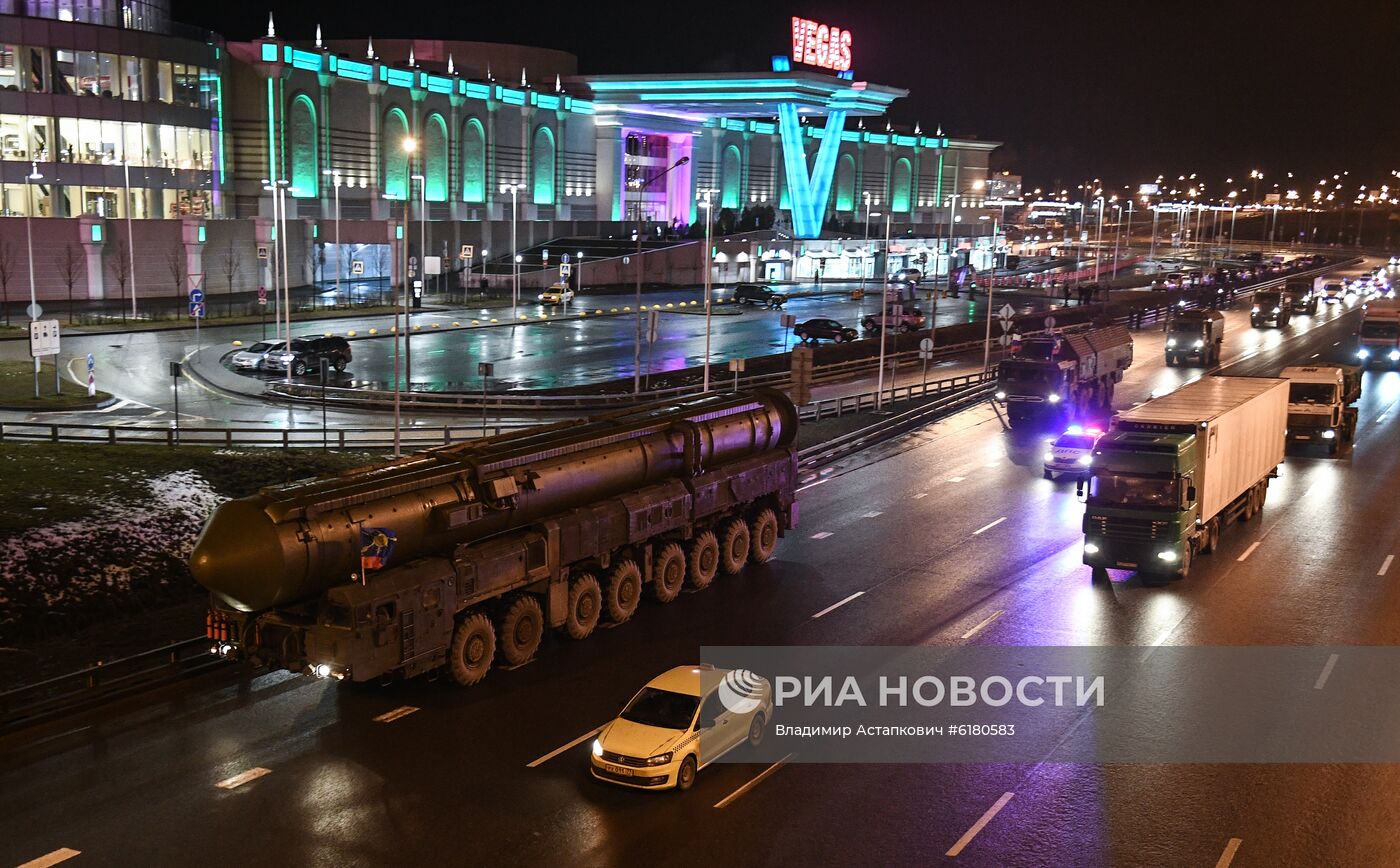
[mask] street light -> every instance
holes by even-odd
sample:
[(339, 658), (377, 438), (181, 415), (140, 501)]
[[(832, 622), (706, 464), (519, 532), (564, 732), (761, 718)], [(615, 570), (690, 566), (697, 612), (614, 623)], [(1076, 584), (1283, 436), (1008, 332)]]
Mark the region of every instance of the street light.
[(512, 321), (518, 321), (519, 280), (521, 257), (518, 251), (517, 233), (518, 213), (518, 191), (522, 185), (515, 183), (506, 185), (512, 196), (512, 226), (511, 237), (512, 259)]
[(712, 276), (712, 226), (713, 220), (711, 194), (716, 191), (710, 187), (699, 191), (704, 194), (704, 201), (700, 203), (705, 212), (706, 220), (705, 240), (702, 251), (704, 300), (706, 321), (702, 391), (707, 393), (710, 389), (711, 344)]
[(132, 219), (131, 214), (132, 204), (129, 171), (130, 161), (124, 158), (121, 162), (124, 170), (124, 179), (125, 197), (124, 208), (128, 234), (127, 243), (129, 258), (129, 279), (132, 291), (131, 304), (131, 316), (133, 320), (137, 317), (134, 247), (134, 236), (132, 230)]
[[(27, 204), (26, 218), (27, 253), (31, 303), (29, 310), (31, 322), (37, 319), (36, 313), (38, 312), (34, 265), (33, 260), (32, 231), (32, 213), (34, 209), (33, 183), (42, 180), (44, 176), (37, 170), (37, 161), (32, 161), (32, 170), (26, 179)], [(36, 399), (40, 398), (39, 378), (40, 374), (40, 356), (35, 356), (33, 360), (34, 366), (34, 395)]]
[(322, 175), (328, 175), (332, 177), (335, 197), (335, 228), (336, 262), (337, 271), (336, 278), (336, 296), (337, 304), (341, 299), (341, 274), (343, 270), (342, 256), (344, 251), (341, 245), (340, 228), (341, 210), (339, 192), (341, 184), (341, 174), (339, 170), (326, 169), (322, 171)]
[(690, 162), (689, 156), (682, 156), (669, 167), (645, 181), (640, 181), (637, 186), (636, 221), (637, 260), (635, 301), (636, 311), (634, 350), (634, 394), (639, 394), (641, 389), (641, 347), (642, 321), (641, 298), (643, 273), (642, 250), (642, 197), (647, 187), (664, 177), (671, 171)]

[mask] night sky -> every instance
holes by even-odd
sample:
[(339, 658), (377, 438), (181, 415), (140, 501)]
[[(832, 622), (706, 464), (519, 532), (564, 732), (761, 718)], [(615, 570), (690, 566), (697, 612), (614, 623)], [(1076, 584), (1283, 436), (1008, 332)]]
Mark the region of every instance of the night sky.
[[(1115, 186), (1198, 172), (1217, 196), (1227, 175), (1239, 182), (1253, 167), (1265, 171), (1268, 181), (1310, 188), (1322, 175), (1349, 170), (1359, 183), (1379, 183), (1400, 164), (1397, 94), (1400, 89), (1400, 7), (1390, 0), (1295, 3), (1166, 3), (976, 2), (837, 3), (833, 2), (668, 4), (659, 2), (546, 4), (478, 0), (460, 3), (286, 3), (273, 7), (281, 37), (309, 43), (319, 22), (327, 39), (371, 35), (513, 42), (564, 49), (579, 56), (581, 73), (764, 71), (772, 54), (788, 53), (789, 15), (799, 14), (852, 30), (855, 77), (910, 90), (891, 110), (894, 122), (1006, 142), (998, 157), (1002, 167), (1023, 173), (1029, 187), (1068, 187), (1096, 175)], [(233, 41), (257, 37), (266, 30), (266, 5), (175, 1), (177, 19), (217, 30)]]

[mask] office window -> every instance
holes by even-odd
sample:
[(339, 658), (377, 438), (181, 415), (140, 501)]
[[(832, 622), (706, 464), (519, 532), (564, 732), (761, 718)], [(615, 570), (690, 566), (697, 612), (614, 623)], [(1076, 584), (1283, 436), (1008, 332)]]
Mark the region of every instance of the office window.
[(42, 92), (47, 91), (44, 70), (44, 51), (40, 48), (28, 48), (25, 52), (28, 57), (28, 79), (29, 85), (28, 89), (32, 92)]
[(78, 79), (76, 69), (76, 59), (75, 52), (63, 49), (57, 49), (51, 52), (53, 76), (53, 92), (59, 94), (78, 94)]
[(199, 67), (174, 64), (172, 70), (174, 86), (174, 99), (176, 103), (196, 107), (200, 106), (199, 87)]
[(57, 119), (55, 126), (58, 136), (58, 144), (57, 157), (60, 162), (75, 162), (79, 160), (79, 147), (80, 135), (78, 119), (69, 117)]
[(127, 100), (139, 100), (143, 99), (142, 90), (141, 58), (122, 55), (120, 62), (122, 80), (120, 93)]
[(99, 67), (97, 53), (89, 51), (74, 52), (74, 60), (73, 64), (77, 79), (77, 86), (75, 92), (81, 95), (101, 95), (103, 88)]
[(174, 102), (173, 89), (173, 63), (161, 60), (157, 65), (157, 100), (168, 104)]
[(12, 44), (0, 43), (0, 90), (20, 90), (23, 82), (19, 67), (20, 47)]
[(0, 159), (21, 161), (29, 159), (27, 128), (28, 118), (22, 115), (2, 114), (0, 118)]
[(97, 55), (98, 94), (104, 97), (120, 97), (122, 80), (118, 55), (102, 53)]

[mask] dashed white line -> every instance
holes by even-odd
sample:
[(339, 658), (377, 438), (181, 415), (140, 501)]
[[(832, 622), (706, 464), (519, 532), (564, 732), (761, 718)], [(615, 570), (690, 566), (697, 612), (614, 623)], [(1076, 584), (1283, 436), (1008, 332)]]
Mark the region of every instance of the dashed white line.
[(716, 803), (713, 807), (717, 809), (725, 807), (743, 795), (777, 770), (789, 760), (794, 755), (790, 753), (776, 762), (732, 793)]
[(796, 489), (798, 492), (812, 488), (830, 481), (830, 477), (826, 478), (820, 479), (807, 485), (802, 486)]
[(81, 851), (64, 847), (22, 864), (17, 868), (48, 868), (79, 855)]
[(986, 619), (979, 623), (963, 634), (961, 638), (965, 640), (970, 638), (983, 629), (991, 624), (1005, 614), (1004, 610), (998, 610)]
[(824, 616), (857, 598), (865, 593), (864, 591), (859, 591), (852, 594), (838, 602), (812, 615), (810, 619), (819, 619)]
[(958, 856), (963, 850), (1014, 796), (1013, 792), (1006, 792), (973, 824), (945, 855), (950, 858)]
[(1237, 561), (1242, 562), (1249, 558), (1261, 544), (1261, 541), (1256, 541), (1249, 546), (1237, 559)]
[(1006, 517), (1003, 516), (974, 531), (972, 535), (979, 535), (988, 530), (1006, 521)]
[(922, 499), (928, 496), (928, 492), (920, 492), (913, 495), (913, 499)]
[(1386, 575), (1394, 560), (1395, 555), (1391, 554), (1385, 558), (1376, 575), (1381, 576)]
[(392, 722), (420, 710), (416, 707), (406, 705), (372, 718), (376, 722), (385, 723)]
[(946, 480), (951, 483), (959, 483), (965, 481), (966, 477), (960, 476), (952, 477)]
[(1230, 838), (1225, 848), (1217, 862), (1215, 868), (1227, 868), (1232, 862), (1237, 851), (1242, 843), (1242, 839), (1238, 838)]
[(259, 767), (255, 767), (236, 775), (226, 779), (216, 784), (217, 787), (230, 790), (238, 787), (271, 773), (270, 769)]
[(822, 531), (811, 535), (810, 539), (819, 540), (824, 539), (829, 537), (833, 535), (832, 532)]
[(558, 748), (542, 756), (527, 764), (527, 768), (534, 768), (575, 747), (586, 740), (595, 736), (604, 728), (600, 726), (592, 730)]
[(877, 517), (883, 514), (882, 511), (871, 511), (866, 513), (861, 517), (868, 519), (872, 519)]
[(1339, 658), (1338, 653), (1332, 653), (1329, 657), (1323, 669), (1315, 683), (1314, 688), (1318, 690), (1323, 689)]

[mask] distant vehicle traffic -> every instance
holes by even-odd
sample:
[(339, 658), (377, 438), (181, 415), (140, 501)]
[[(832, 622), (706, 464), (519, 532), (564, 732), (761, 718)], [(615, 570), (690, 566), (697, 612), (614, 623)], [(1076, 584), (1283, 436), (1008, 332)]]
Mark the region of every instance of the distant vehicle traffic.
[(343, 371), (352, 359), (352, 352), (348, 341), (344, 337), (333, 336), (308, 339), (293, 339), (289, 347), (283, 347), (264, 355), (261, 366), (264, 370), (285, 371), (289, 369), (293, 376), (302, 376), (311, 370), (319, 368), (322, 359), (328, 360), (331, 366), (338, 372)]
[(1172, 318), (1165, 343), (1165, 361), (1168, 366), (1175, 366), (1194, 359), (1204, 367), (1209, 368), (1219, 364), (1226, 318), (1218, 310), (1182, 310)]
[(898, 284), (919, 284), (923, 279), (923, 274), (921, 270), (917, 268), (904, 268), (897, 271), (891, 275), (888, 282)]
[(886, 327), (903, 334), (923, 327), (925, 320), (923, 312), (919, 308), (887, 303), (881, 315), (867, 315), (861, 320), (862, 328), (877, 335)]
[(841, 343), (857, 340), (860, 334), (854, 329), (843, 326), (840, 322), (833, 319), (822, 318), (808, 319), (795, 327), (794, 334), (803, 342), (817, 342), (821, 340), (830, 340), (836, 343)]
[(1313, 282), (1305, 278), (1290, 278), (1286, 282), (1282, 293), (1289, 303), (1290, 310), (1294, 313), (1310, 316), (1316, 315), (1318, 308), (1319, 300), (1313, 289)]
[(1255, 328), (1268, 327), (1284, 328), (1289, 324), (1292, 311), (1290, 302), (1283, 293), (1275, 289), (1258, 290), (1254, 295), (1252, 301), (1250, 319), (1251, 326)]
[(750, 283), (741, 283), (735, 286), (732, 297), (735, 302), (741, 304), (759, 304), (774, 308), (779, 308), (787, 302), (787, 296), (763, 285)]
[(568, 284), (556, 283), (543, 292), (539, 294), (538, 299), (541, 303), (553, 305), (566, 304), (575, 297), (574, 291)]
[[(746, 672), (734, 672), (699, 666), (678, 666), (651, 680), (632, 698), (616, 719), (604, 726), (591, 746), (590, 772), (595, 778), (633, 788), (689, 790), (698, 771), (743, 744), (761, 744), (773, 715), (774, 700), (768, 680)], [(734, 694), (734, 684), (742, 682), (744, 693)]]
[(1091, 466), (1093, 448), (1102, 432), (1099, 428), (1085, 428), (1078, 425), (1072, 425), (1061, 435), (1047, 443), (1047, 449), (1043, 457), (1043, 477), (1048, 480), (1053, 480), (1057, 474), (1088, 475)]

